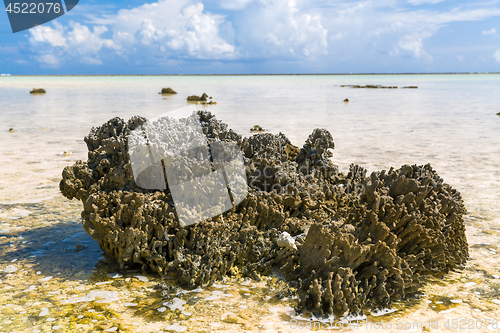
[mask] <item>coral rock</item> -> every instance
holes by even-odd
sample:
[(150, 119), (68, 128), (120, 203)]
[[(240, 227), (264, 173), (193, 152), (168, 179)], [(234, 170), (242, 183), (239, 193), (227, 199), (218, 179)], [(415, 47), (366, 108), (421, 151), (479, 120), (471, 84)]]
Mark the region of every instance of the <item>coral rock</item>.
[(417, 296), (425, 275), (446, 273), (463, 265), (469, 257), (463, 217), (466, 211), (459, 193), (443, 181), (430, 166), (405, 165), (400, 168), (368, 174), (364, 168), (352, 164), (347, 174), (340, 173), (330, 158), (334, 143), (331, 134), (324, 129), (315, 129), (301, 148), (293, 146), (284, 134), (259, 133), (244, 139), (208, 112), (198, 111), (202, 129), (209, 142), (216, 141), (235, 142), (243, 152), (248, 185), (248, 195), (239, 205), (221, 215), (181, 229), (170, 190), (144, 190), (134, 183), (128, 152), (128, 135), (147, 120), (141, 117), (134, 117), (127, 122), (116, 117), (99, 127), (93, 128), (85, 139), (89, 152), (87, 161), (64, 168), (59, 190), (68, 198), (83, 201), (83, 228), (96, 240), (107, 257), (125, 267), (138, 266), (160, 274), (175, 273), (181, 282), (188, 286), (202, 285), (230, 274), (236, 265), (243, 275), (258, 278), (257, 272), (268, 272), (274, 266), (284, 273), (290, 286), (297, 289), (300, 309), (313, 311), (319, 314), (343, 314), (390, 306), (392, 302)]
[(162, 94), (176, 94), (178, 93), (169, 87), (167, 88), (162, 88), (161, 93)]
[(45, 89), (41, 88), (33, 88), (33, 90), (29, 92), (32, 94), (41, 94), (46, 93)]

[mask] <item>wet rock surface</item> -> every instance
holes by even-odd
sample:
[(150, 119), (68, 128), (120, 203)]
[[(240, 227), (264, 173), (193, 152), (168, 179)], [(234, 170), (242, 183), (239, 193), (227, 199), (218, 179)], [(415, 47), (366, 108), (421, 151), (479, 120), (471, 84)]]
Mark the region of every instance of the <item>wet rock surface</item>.
[(134, 183), (127, 147), (127, 136), (147, 120), (141, 117), (133, 117), (127, 122), (117, 117), (92, 130), (85, 139), (89, 152), (87, 162), (80, 161), (64, 169), (60, 189), (67, 198), (81, 200), (84, 207), (82, 214), (84, 228), (99, 244), (106, 256), (124, 268), (139, 265), (142, 269), (164, 274), (174, 273), (186, 286), (195, 287), (219, 280), (237, 270), (243, 275), (258, 279), (260, 274), (268, 274), (272, 268), (280, 270), (289, 285), (300, 297), (300, 310), (310, 310), (320, 314), (338, 314), (357, 313), (367, 308), (371, 309), (389, 307), (393, 301), (417, 296), (425, 275), (447, 273), (464, 265), (468, 257), (468, 247), (462, 218), (466, 211), (459, 193), (444, 182), (430, 166), (408, 165), (367, 175), (362, 167), (352, 164), (347, 174), (340, 173), (329, 158), (334, 145), (332, 135), (324, 129), (315, 129), (301, 148), (293, 146), (284, 134), (263, 133), (244, 138), (230, 129), (208, 112), (198, 111), (203, 130), (209, 141), (231, 141), (240, 146), (243, 152), (249, 190), (247, 197), (241, 204), (220, 216), (183, 228), (179, 224), (170, 191), (143, 190)]

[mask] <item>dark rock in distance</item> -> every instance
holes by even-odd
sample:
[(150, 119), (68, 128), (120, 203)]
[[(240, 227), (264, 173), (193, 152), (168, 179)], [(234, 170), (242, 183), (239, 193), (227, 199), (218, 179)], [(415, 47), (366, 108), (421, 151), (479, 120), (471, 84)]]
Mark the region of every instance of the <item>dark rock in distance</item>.
[(498, 112), (497, 115), (500, 116), (500, 112)]
[(14, 128), (9, 128), (9, 132), (12, 133), (14, 133)]
[(347, 98), (343, 100), (345, 101), (343, 102), (348, 103), (349, 101), (349, 99)]
[(160, 93), (161, 94), (176, 94), (178, 93), (169, 87), (167, 88), (162, 88), (162, 89)]
[(202, 93), (204, 94), (200, 97), (195, 95), (189, 96), (187, 98), (188, 101), (201, 101), (206, 102), (208, 97), (209, 96), (205, 93)]
[(250, 132), (256, 132), (258, 133), (265, 132), (265, 131), (262, 127), (258, 125), (254, 125), (251, 129), (250, 127)]
[(395, 86), (391, 86), (373, 85), (364, 85), (366, 86), (358, 85), (341, 85), (341, 87), (361, 88), (372, 89), (396, 89), (399, 87)]
[(402, 88), (404, 89), (418, 89), (418, 86), (406, 86), (404, 87)]
[[(354, 314), (366, 309), (389, 307), (393, 302), (408, 299), (418, 294), (426, 275), (447, 273), (464, 265), (469, 256), (463, 217), (466, 211), (459, 193), (440, 178), (430, 165), (408, 165), (367, 175), (366, 169), (352, 164), (347, 174), (342, 174), (329, 158), (334, 145), (332, 135), (324, 129), (315, 129), (301, 148), (293, 146), (284, 134), (259, 133), (250, 137), (243, 137), (229, 129), (209, 112), (198, 111), (204, 133), (210, 141), (232, 141), (242, 148), (250, 192), (241, 204), (220, 216), (183, 228), (179, 226), (171, 194), (168, 190), (162, 191), (145, 190), (135, 185), (127, 149), (127, 135), (147, 120), (141, 117), (133, 117), (128, 122), (116, 117), (99, 127), (93, 128), (85, 139), (89, 152), (87, 162), (80, 161), (64, 169), (60, 189), (66, 198), (82, 200), (84, 208), (82, 215), (84, 228), (99, 244), (106, 256), (124, 268), (137, 265), (160, 274), (173, 273), (187, 286), (203, 285), (222, 278), (238, 266), (243, 275), (258, 278), (258, 273), (268, 272), (274, 266), (286, 276), (289, 285), (297, 290), (300, 310), (310, 310), (320, 314)], [(279, 247), (276, 241), (286, 233), (295, 238), (295, 246)]]
[(30, 93), (31, 94), (42, 94), (46, 93), (45, 89), (41, 88), (33, 88), (32, 92), (31, 90)]

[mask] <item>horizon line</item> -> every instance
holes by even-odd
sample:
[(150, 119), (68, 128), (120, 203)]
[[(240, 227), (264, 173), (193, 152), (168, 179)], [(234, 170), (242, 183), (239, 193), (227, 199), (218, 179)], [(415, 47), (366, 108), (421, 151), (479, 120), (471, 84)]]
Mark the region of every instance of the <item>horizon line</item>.
[(38, 77), (57, 76), (310, 76), (347, 75), (345, 76), (352, 75), (467, 75), (490, 74), (500, 74), (500, 72), (424, 72), (422, 73), (412, 72), (406, 73), (289, 73), (285, 74), (281, 73), (275, 73), (267, 74), (263, 73), (253, 74), (30, 74), (0, 74), (0, 77), (33, 77), (40, 76)]

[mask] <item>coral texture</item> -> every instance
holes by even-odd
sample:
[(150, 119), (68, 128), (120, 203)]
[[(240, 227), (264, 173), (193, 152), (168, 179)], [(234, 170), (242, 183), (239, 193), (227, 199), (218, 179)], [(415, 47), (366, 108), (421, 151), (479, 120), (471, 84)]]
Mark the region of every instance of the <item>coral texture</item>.
[(263, 133), (243, 138), (207, 112), (198, 111), (203, 130), (209, 141), (231, 141), (240, 146), (244, 154), (249, 193), (242, 203), (224, 214), (185, 228), (180, 227), (169, 190), (144, 190), (135, 184), (128, 155), (127, 138), (130, 132), (145, 122), (145, 118), (135, 117), (126, 122), (117, 117), (92, 130), (85, 139), (89, 152), (87, 162), (79, 162), (64, 169), (60, 189), (67, 198), (81, 200), (84, 206), (82, 214), (84, 229), (96, 240), (107, 257), (125, 267), (139, 265), (160, 274), (175, 273), (184, 284), (192, 287), (209, 283), (232, 273), (234, 266), (238, 266), (241, 273), (259, 279), (258, 273), (265, 273), (275, 266), (285, 275), (290, 285), (297, 288), (301, 310), (311, 310), (319, 314), (337, 314), (358, 313), (364, 309), (388, 307), (393, 301), (406, 299), (417, 294), (424, 275), (446, 273), (464, 264), (468, 257), (468, 248), (462, 216), (466, 211), (459, 193), (444, 182), (430, 166), (405, 165), (398, 169), (371, 173), (368, 177), (362, 167), (352, 164), (347, 174), (340, 173), (329, 158), (334, 145), (332, 135), (324, 129), (315, 129), (302, 148), (294, 147), (284, 134)]

